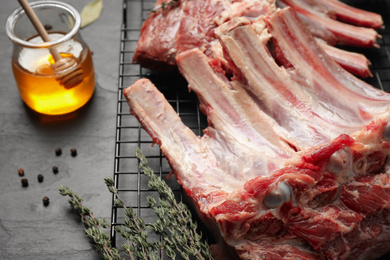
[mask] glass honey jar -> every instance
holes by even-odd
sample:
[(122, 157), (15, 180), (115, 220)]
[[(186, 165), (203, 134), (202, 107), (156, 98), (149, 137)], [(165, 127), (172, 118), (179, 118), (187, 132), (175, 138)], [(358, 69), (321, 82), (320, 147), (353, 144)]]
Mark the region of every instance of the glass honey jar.
[[(13, 43), (12, 66), (14, 77), (21, 97), (27, 106), (39, 113), (49, 115), (59, 115), (69, 113), (78, 109), (87, 103), (93, 95), (95, 87), (95, 81), (94, 68), (90, 50), (80, 35), (81, 18), (78, 12), (69, 4), (57, 1), (38, 1), (30, 4), (50, 37), (50, 41), (44, 42), (37, 32), (22, 7), (17, 9), (8, 17), (6, 24), (6, 31), (9, 38)], [(56, 62), (51, 51), (54, 47), (61, 57), (66, 58), (70, 58), (75, 61), (74, 65), (81, 69), (82, 81), (70, 87), (61, 83), (59, 74), (67, 72), (59, 72), (53, 69), (53, 64)]]

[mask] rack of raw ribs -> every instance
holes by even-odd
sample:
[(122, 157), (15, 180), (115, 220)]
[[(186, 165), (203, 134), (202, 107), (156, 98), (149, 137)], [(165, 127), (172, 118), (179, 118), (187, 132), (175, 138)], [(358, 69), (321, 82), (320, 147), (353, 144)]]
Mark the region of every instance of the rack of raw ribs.
[(387, 158), (390, 151), (390, 94), (375, 88), (360, 78), (372, 76), (366, 56), (338, 47), (344, 45), (365, 48), (378, 48), (379, 29), (383, 27), (382, 17), (376, 13), (360, 10), (335, 0), (201, 0), (182, 0), (166, 2), (159, 0), (143, 25), (133, 61), (153, 70), (169, 70), (177, 67), (188, 83), (189, 89), (197, 94), (202, 112), (207, 116), (208, 126), (200, 137), (186, 126), (162, 94), (148, 79), (140, 79), (124, 90), (131, 112), (160, 147), (174, 173), (205, 224), (212, 232), (217, 242), (211, 248), (215, 259), (375, 259), (390, 251), (390, 163)]

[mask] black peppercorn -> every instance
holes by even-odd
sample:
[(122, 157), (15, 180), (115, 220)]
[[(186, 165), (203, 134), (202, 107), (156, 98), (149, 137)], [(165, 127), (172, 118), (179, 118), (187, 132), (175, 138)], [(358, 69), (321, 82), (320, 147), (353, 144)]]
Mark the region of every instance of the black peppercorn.
[(46, 195), (44, 198), (43, 196), (42, 202), (43, 200), (43, 205), (46, 206), (48, 206), (50, 201), (49, 200), (49, 199)]
[(56, 173), (54, 174), (58, 173), (58, 167), (57, 166), (53, 166), (52, 169), (53, 173)]
[(60, 148), (56, 148), (55, 150), (55, 154), (58, 156), (62, 154), (62, 149)]
[(44, 27), (47, 31), (52, 29), (52, 26), (48, 24), (45, 24)]
[(25, 178), (21, 179), (22, 188), (23, 187), (27, 187), (28, 185), (28, 180)]
[(19, 171), (18, 172), (19, 176), (24, 176), (24, 170), (25, 169), (21, 168), (17, 170)]
[(41, 174), (37, 174), (39, 175), (37, 176), (38, 182), (43, 182), (44, 178), (45, 177)]
[(73, 157), (77, 156), (77, 149), (75, 148), (73, 148), (69, 151), (71, 152), (71, 156)]

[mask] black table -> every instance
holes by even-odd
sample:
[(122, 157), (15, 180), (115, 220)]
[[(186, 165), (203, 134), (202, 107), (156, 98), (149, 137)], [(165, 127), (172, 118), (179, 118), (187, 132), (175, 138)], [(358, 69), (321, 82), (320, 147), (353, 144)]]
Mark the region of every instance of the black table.
[[(58, 191), (60, 185), (67, 185), (85, 199), (85, 204), (91, 208), (97, 217), (110, 219), (111, 209), (111, 195), (106, 189), (103, 178), (112, 175), (113, 169), (116, 104), (118, 87), (118, 60), (120, 39), (121, 11), (122, 1), (104, 1), (104, 10), (97, 21), (81, 30), (81, 34), (93, 52), (93, 57), (96, 73), (96, 88), (93, 98), (82, 110), (64, 117), (58, 118), (39, 116), (26, 107), (20, 98), (13, 76), (10, 62), (12, 51), (12, 45), (5, 33), (5, 23), (9, 14), (18, 7), (18, 1), (2, 1), (0, 11), (0, 52), (2, 58), (0, 62), (0, 216), (0, 259), (102, 259), (90, 246), (79, 217), (70, 209), (66, 198), (61, 196)], [(90, 0), (66, 0), (80, 12)], [(17, 172), (19, 168), (23, 168), (29, 181), (29, 187), (22, 187), (21, 178)], [(41, 201), (44, 196), (49, 197), (50, 203), (46, 208)], [(70, 148), (77, 148), (77, 157), (70, 156)], [(62, 148), (62, 156), (56, 156), (54, 150), (58, 147)], [(51, 171), (54, 164), (60, 168), (56, 175)], [(38, 183), (37, 174), (44, 175), (43, 183)]]

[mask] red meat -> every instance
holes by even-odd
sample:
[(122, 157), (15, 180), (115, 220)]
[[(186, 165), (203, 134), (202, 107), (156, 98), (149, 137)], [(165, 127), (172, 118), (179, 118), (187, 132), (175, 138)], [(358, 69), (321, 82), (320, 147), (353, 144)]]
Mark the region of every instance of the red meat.
[[(346, 72), (324, 53), (293, 11), (288, 8), (276, 12), (265, 19), (262, 31), (243, 18), (233, 19), (216, 30), (233, 77), (227, 77), (218, 63), (197, 49), (182, 52), (176, 58), (180, 71), (189, 83), (189, 88), (198, 95), (202, 110), (207, 116), (209, 124), (201, 138), (184, 124), (165, 98), (149, 80), (142, 79), (123, 91), (131, 110), (161, 149), (171, 166), (177, 179), (210, 226), (234, 251), (238, 258), (249, 259), (374, 259), (387, 252), (390, 239), (390, 184), (388, 155), (390, 151), (390, 95), (374, 88)], [(271, 46), (277, 55), (271, 56)]]
[[(166, 4), (165, 0), (158, 0), (153, 10), (142, 26), (140, 37), (133, 58), (133, 62), (137, 62), (143, 66), (154, 70), (169, 71), (176, 67), (176, 55), (196, 47), (208, 56), (219, 60), (223, 65), (225, 61), (220, 44), (216, 39), (214, 30), (223, 23), (235, 17), (246, 17), (253, 23), (261, 21), (263, 16), (268, 15), (276, 11), (275, 0), (241, 0), (237, 1), (227, 0), (188, 0), (172, 1), (173, 5)], [(312, 34), (324, 40), (330, 45), (336, 44), (369, 47), (378, 46), (376, 39), (381, 36), (373, 29), (361, 26), (370, 26), (376, 29), (384, 25), (380, 15), (351, 7), (334, 0), (323, 0), (319, 1), (309, 0), (277, 0), (278, 5), (282, 7), (290, 6), (295, 8), (306, 23)], [(369, 69), (370, 62), (361, 54), (347, 52), (323, 45), (326, 52), (348, 71), (362, 77), (372, 76)], [(355, 24), (351, 25), (344, 22), (350, 22)]]

